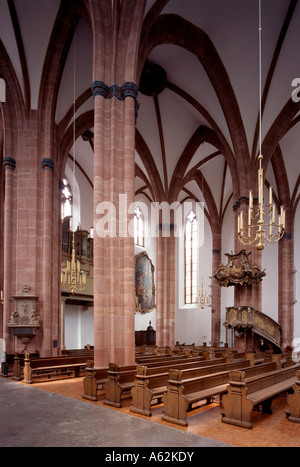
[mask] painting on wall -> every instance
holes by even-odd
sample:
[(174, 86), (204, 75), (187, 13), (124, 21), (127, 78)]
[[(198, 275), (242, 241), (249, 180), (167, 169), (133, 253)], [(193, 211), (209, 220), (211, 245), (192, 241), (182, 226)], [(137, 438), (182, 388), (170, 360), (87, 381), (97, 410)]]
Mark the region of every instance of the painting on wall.
[(136, 256), (135, 261), (135, 280), (136, 302), (136, 311), (140, 312), (143, 314), (148, 313), (152, 311), (156, 308), (155, 299), (154, 269), (155, 269), (151, 260), (145, 251)]

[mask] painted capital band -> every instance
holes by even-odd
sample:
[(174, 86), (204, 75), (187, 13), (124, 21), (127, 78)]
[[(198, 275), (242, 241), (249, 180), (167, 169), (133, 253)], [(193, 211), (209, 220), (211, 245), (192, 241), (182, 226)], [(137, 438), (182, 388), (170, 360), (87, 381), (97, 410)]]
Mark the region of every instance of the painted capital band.
[(3, 165), (5, 170), (8, 169), (14, 170), (16, 166), (16, 160), (10, 157), (4, 157), (3, 160)]
[[(233, 205), (233, 212), (237, 212), (243, 204), (244, 205), (249, 206), (249, 197), (245, 196), (241, 196), (238, 201)], [(258, 204), (258, 198), (253, 198), (253, 202), (254, 206), (257, 206)]]
[(101, 96), (107, 100), (114, 98), (114, 97), (123, 102), (127, 97), (133, 98), (135, 102), (135, 114), (137, 120), (138, 110), (139, 105), (137, 101), (138, 91), (138, 86), (133, 82), (125, 82), (120, 88), (118, 85), (114, 84), (110, 87), (102, 81), (96, 81), (92, 84), (91, 91), (92, 89), (93, 99), (97, 96)]
[(54, 161), (52, 159), (48, 158), (44, 158), (42, 161), (42, 167), (45, 171), (46, 170), (54, 171)]

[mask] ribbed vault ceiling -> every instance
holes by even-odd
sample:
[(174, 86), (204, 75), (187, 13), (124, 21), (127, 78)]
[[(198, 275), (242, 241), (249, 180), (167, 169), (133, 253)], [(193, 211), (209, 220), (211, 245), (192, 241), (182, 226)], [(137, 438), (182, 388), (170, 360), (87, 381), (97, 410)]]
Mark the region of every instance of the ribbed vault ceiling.
[[(136, 193), (144, 193), (150, 200), (183, 200), (187, 197), (202, 199), (202, 190), (212, 198), (218, 215), (222, 216), (226, 208), (234, 205), (231, 163), (236, 157), (255, 158), (258, 152), (257, 123), (259, 106), (258, 87), (258, 1), (254, 0), (148, 0), (145, 18), (152, 20), (152, 29), (147, 33), (143, 30), (139, 66), (139, 78), (146, 61), (161, 66), (166, 74), (165, 86), (152, 96), (139, 93), (139, 114), (137, 123), (136, 170)], [(20, 85), (26, 107), (35, 109), (39, 106), (40, 85), (50, 37), (56, 21), (61, 2), (57, 0), (0, 0), (0, 39), (9, 57)], [(300, 3), (296, 0), (262, 0), (263, 86), (263, 108), (262, 131), (265, 138), (291, 98), (293, 80), (300, 76), (298, 45), (300, 41)], [(75, 95), (78, 100), (77, 117), (94, 109), (91, 94), (93, 49), (92, 38), (87, 22), (80, 19), (63, 68), (56, 106), (55, 121), (64, 132), (72, 122), (70, 111), (74, 97), (74, 81), (76, 85)], [(299, 118), (300, 104), (295, 103), (296, 108), (288, 130), (279, 141), (280, 160), (287, 175), (290, 195), (295, 207), (299, 198)], [(92, 139), (88, 134), (84, 141), (81, 137), (77, 142), (76, 159), (86, 177), (93, 183), (93, 162)], [(279, 197), (274, 164), (270, 163), (267, 169), (267, 183), (272, 184)], [(154, 17), (154, 5), (159, 16)]]

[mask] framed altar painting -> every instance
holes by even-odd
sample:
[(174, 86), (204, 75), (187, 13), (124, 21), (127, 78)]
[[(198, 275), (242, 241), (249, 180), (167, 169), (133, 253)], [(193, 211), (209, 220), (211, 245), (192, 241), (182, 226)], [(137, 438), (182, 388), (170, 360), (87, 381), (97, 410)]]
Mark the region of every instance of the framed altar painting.
[(156, 308), (155, 298), (155, 294), (154, 273), (155, 269), (151, 260), (145, 251), (135, 257), (135, 281), (136, 303), (136, 310), (143, 314), (148, 313), (152, 311)]

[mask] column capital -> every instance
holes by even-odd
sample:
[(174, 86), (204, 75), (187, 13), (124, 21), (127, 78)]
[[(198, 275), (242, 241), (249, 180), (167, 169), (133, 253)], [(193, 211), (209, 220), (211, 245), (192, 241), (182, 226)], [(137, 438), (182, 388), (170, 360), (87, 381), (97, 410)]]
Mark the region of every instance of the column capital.
[(284, 236), (283, 237), (284, 240), (293, 240), (293, 234), (291, 233), (285, 232)]
[(6, 169), (10, 169), (14, 170), (16, 166), (16, 160), (10, 157), (4, 157), (3, 160), (3, 164), (5, 171)]
[[(245, 206), (249, 206), (249, 197), (245, 196), (241, 196), (237, 202), (233, 205), (233, 212), (237, 212), (240, 208), (240, 207), (244, 205)], [(258, 198), (254, 196), (253, 201), (254, 206), (257, 206), (258, 204)]]
[(43, 170), (47, 170), (54, 171), (54, 161), (50, 158), (44, 158), (42, 161), (42, 166)]
[(138, 91), (138, 85), (133, 82), (126, 82), (120, 87), (114, 83), (112, 86), (109, 86), (102, 81), (95, 80), (91, 87), (93, 98), (95, 99), (96, 96), (102, 96), (104, 99), (109, 100), (115, 97), (120, 101), (124, 101), (128, 97), (134, 98), (135, 104), (135, 108), (136, 120), (137, 118), (138, 110), (139, 106), (137, 101)]

